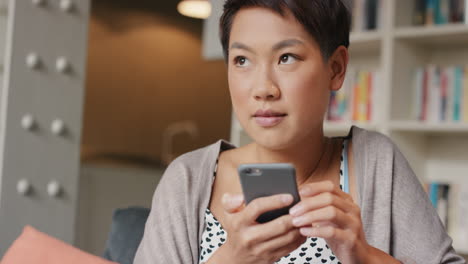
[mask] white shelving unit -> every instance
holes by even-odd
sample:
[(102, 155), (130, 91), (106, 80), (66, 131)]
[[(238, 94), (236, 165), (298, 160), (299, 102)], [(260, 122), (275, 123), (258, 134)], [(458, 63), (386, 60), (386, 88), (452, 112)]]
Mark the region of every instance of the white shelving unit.
[[(468, 184), (468, 123), (428, 123), (416, 121), (411, 118), (413, 98), (413, 73), (415, 68), (431, 64), (443, 66), (456, 65), (468, 65), (468, 24), (455, 24), (431, 26), (412, 26), (412, 16), (414, 1), (402, 0), (383, 1), (384, 15), (382, 27), (376, 31), (366, 32), (355, 32), (351, 33), (350, 62), (350, 67), (364, 67), (370, 69), (379, 69), (381, 76), (381, 84), (378, 88), (381, 100), (376, 106), (376, 117), (372, 123), (357, 123), (350, 121), (335, 123), (325, 121), (324, 130), (328, 136), (346, 135), (353, 124), (363, 128), (380, 132), (390, 137), (398, 146), (409, 161), (413, 169), (421, 181), (437, 181), (457, 184)], [(244, 145), (251, 141), (233, 116), (231, 139), (235, 145)], [(448, 229), (455, 241), (454, 246), (459, 253), (468, 254), (468, 245), (457, 243), (456, 231)]]
[(397, 132), (412, 132), (432, 134), (453, 134), (454, 136), (457, 134), (468, 135), (468, 124), (466, 123), (457, 124), (453, 123), (442, 124), (434, 123), (423, 123), (415, 121), (392, 121), (390, 124), (390, 130)]

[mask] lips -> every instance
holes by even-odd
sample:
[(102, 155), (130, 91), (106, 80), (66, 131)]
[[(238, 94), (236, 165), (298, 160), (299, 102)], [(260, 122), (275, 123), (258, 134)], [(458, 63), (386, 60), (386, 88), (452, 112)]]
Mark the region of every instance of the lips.
[(258, 110), (253, 116), (253, 117), (258, 125), (262, 127), (271, 127), (275, 126), (281, 122), (287, 115), (287, 114), (280, 112), (279, 112), (272, 110)]
[(258, 110), (254, 115), (254, 117), (277, 117), (286, 116), (286, 114), (284, 113), (278, 112), (271, 110)]

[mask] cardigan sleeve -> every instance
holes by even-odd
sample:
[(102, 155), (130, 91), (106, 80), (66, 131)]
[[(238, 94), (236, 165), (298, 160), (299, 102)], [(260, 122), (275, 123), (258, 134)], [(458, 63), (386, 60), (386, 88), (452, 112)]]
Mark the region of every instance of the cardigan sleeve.
[(190, 212), (188, 212), (190, 192), (190, 183), (188, 171), (180, 160), (175, 160), (166, 170), (153, 196), (151, 210), (145, 226), (145, 231), (134, 260), (134, 264), (156, 264), (179, 263), (193, 263), (194, 249), (190, 242), (191, 236), (190, 234), (197, 233), (198, 226), (194, 227), (189, 221)]
[(452, 240), (449, 236), (429, 198), (418, 179), (410, 167), (407, 161), (397, 148), (394, 146), (392, 199), (392, 211), (391, 250), (394, 257), (406, 264), (462, 264), (467, 262), (462, 257), (456, 254), (452, 246)]

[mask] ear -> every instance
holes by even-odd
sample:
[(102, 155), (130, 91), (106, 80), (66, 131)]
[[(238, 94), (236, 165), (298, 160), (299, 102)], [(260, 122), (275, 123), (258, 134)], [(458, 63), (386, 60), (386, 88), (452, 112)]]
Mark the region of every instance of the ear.
[(343, 46), (339, 46), (335, 51), (330, 57), (328, 61), (328, 65), (331, 77), (330, 81), (330, 90), (335, 91), (339, 90), (342, 86), (345, 78), (349, 57), (348, 49)]

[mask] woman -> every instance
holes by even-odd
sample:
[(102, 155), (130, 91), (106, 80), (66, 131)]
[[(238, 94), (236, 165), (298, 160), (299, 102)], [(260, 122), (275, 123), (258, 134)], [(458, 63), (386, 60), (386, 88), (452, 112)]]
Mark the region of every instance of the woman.
[[(237, 149), (223, 141), (181, 156), (169, 166), (155, 193), (150, 216), (146, 225), (145, 233), (135, 259), (135, 264), (152, 263), (325, 263), (465, 263), (453, 250), (450, 239), (417, 179), (404, 158), (389, 139), (380, 134), (353, 127), (347, 138), (326, 138), (323, 134), (323, 118), (327, 108), (330, 92), (340, 89), (345, 77), (348, 60), (350, 14), (341, 0), (227, 0), (221, 20), (221, 39), (228, 67), (229, 87), (234, 110), (240, 123), (253, 140), (252, 144)], [(255, 221), (261, 213), (291, 205), (292, 197), (286, 194), (260, 198), (245, 205), (236, 168), (243, 163), (289, 163), (294, 164), (301, 201), (290, 209), (290, 213), (267, 223), (260, 224)]]

